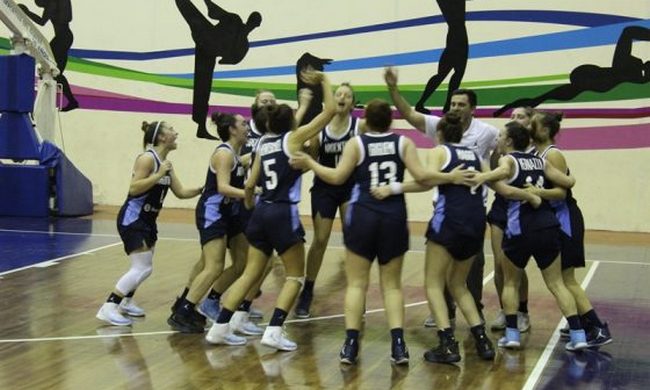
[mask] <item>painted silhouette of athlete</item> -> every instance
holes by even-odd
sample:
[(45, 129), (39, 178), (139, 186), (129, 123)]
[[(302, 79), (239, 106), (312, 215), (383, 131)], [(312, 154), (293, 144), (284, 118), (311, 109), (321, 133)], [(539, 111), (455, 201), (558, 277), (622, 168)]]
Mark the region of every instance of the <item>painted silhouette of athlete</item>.
[(461, 0), (436, 0), (444, 18), (448, 26), (448, 31), (446, 39), (446, 45), (441, 55), (438, 65), (438, 72), (430, 78), (420, 98), (414, 107), (419, 112), (430, 115), (430, 111), (424, 107), (427, 100), (440, 85), (449, 74), (453, 71), (452, 75), (449, 82), (448, 91), (445, 103), (443, 107), (443, 112), (447, 112), (450, 108), (451, 96), (452, 92), (458, 89), (460, 85), (466, 69), (469, 47), (467, 31), (465, 24), (465, 18), (466, 8), (465, 1)]
[(262, 17), (259, 12), (253, 12), (249, 16), (245, 24), (237, 14), (228, 12), (209, 0), (204, 0), (208, 10), (208, 17), (219, 22), (214, 25), (198, 10), (190, 0), (175, 0), (177, 6), (190, 28), (192, 38), (195, 43), (195, 55), (193, 101), (192, 119), (198, 126), (196, 135), (198, 138), (217, 139), (208, 132), (206, 126), (209, 99), (212, 83), (212, 79), (217, 57), (220, 57), (219, 64), (233, 65), (239, 63), (246, 55), (249, 49), (248, 35), (252, 30), (261, 25)]
[(38, 7), (43, 8), (43, 14), (40, 16), (31, 11), (23, 4), (18, 5), (28, 17), (40, 26), (44, 26), (49, 19), (54, 29), (54, 37), (49, 43), (60, 73), (55, 79), (62, 87), (63, 93), (68, 103), (60, 111), (69, 111), (78, 108), (79, 104), (72, 92), (68, 80), (64, 75), (64, 71), (68, 61), (68, 52), (72, 45), (74, 37), (69, 25), (72, 20), (72, 9), (70, 0), (35, 0), (35, 3)]
[(570, 83), (559, 86), (539, 96), (532, 98), (521, 98), (505, 105), (492, 113), (495, 118), (513, 108), (527, 106), (535, 107), (547, 100), (569, 101), (584, 91), (607, 92), (623, 82), (642, 84), (650, 82), (650, 61), (644, 61), (631, 55), (633, 40), (650, 41), (650, 29), (639, 26), (629, 26), (624, 28), (618, 40), (614, 53), (611, 67), (602, 67), (591, 64), (581, 65), (572, 70), (569, 77)]
[(298, 60), (296, 64), (296, 92), (297, 96), (300, 96), (300, 91), (305, 88), (310, 90), (312, 94), (312, 99), (308, 108), (299, 125), (302, 125), (308, 123), (322, 111), (323, 95), (322, 89), (319, 87), (317, 88), (312, 85), (305, 83), (300, 76), (301, 72), (308, 70), (324, 71), (324, 66), (331, 63), (332, 59), (324, 59), (314, 56), (307, 52), (302, 55)]

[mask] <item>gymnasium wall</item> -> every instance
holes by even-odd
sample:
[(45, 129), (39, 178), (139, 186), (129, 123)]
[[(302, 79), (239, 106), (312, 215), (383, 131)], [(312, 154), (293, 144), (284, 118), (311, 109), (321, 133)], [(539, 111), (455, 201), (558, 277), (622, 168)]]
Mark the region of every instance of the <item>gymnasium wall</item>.
[[(637, 26), (643, 31), (650, 29), (650, 9), (645, 1), (614, 2), (607, 0), (545, 1), (477, 0), (468, 2), (463, 16), (470, 48), (461, 86), (475, 89), (479, 96), (478, 117), (499, 127), (506, 122), (505, 117), (492, 118), (495, 110), (518, 99), (550, 96), (539, 104), (539, 108), (565, 111), (566, 118), (558, 141), (578, 182), (574, 191), (590, 229), (650, 232), (650, 119), (650, 90), (647, 76), (650, 69), (650, 42), (634, 41), (630, 50), (615, 58), (617, 43), (626, 27)], [(120, 205), (126, 196), (133, 160), (142, 148), (141, 121), (166, 120), (179, 131), (179, 149), (169, 156), (183, 185), (202, 185), (209, 156), (216, 142), (194, 138), (197, 126), (192, 120), (194, 45), (190, 30), (174, 1), (146, 0), (84, 1), (72, 2), (73, 17), (69, 25), (74, 37), (65, 74), (81, 107), (60, 114), (61, 133), (57, 139), (69, 158), (92, 180), (96, 204)], [(331, 61), (325, 68), (334, 84), (349, 80), (354, 85), (361, 104), (373, 97), (388, 97), (382, 78), (384, 65), (398, 65), (401, 89), (412, 105), (421, 97), (425, 84), (437, 71), (449, 28), (438, 6), (458, 2), (413, 0), (387, 1), (274, 1), (230, 0), (217, 2), (224, 10), (239, 15), (244, 23), (254, 10), (262, 15), (261, 25), (249, 33), (250, 48), (236, 65), (216, 64), (209, 101), (210, 109), (247, 113), (257, 88), (271, 88), (280, 99), (295, 105), (295, 62), (305, 53)], [(408, 196), (410, 219), (424, 221), (431, 216), (430, 193)], [(425, 104), (438, 114), (447, 96), (447, 78)], [(429, 143), (403, 121), (397, 119), (393, 125), (417, 141), (421, 155)], [(304, 200), (300, 213), (309, 214), (308, 190), (312, 175), (306, 174), (303, 181)], [(0, 25), (0, 54), (8, 54), (10, 32)], [(196, 199), (181, 201), (169, 195), (165, 207), (194, 207)], [(51, 21), (39, 29), (50, 39), (54, 35)], [(202, 15), (208, 14), (203, 1), (192, 1)], [(24, 4), (36, 14), (43, 13), (31, 0)]]

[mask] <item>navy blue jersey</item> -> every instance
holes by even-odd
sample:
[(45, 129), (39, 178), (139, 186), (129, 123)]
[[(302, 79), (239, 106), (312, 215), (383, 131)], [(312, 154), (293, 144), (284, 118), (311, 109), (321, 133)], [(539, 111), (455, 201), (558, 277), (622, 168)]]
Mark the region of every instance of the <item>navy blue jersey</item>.
[[(576, 200), (572, 195), (572, 191), (567, 188), (565, 199), (548, 201), (554, 210), (562, 231), (570, 237), (572, 236), (571, 213), (579, 212)], [(549, 145), (547, 148), (538, 154), (540, 158), (546, 159), (548, 152), (552, 149), (557, 149), (555, 145)], [(547, 181), (545, 184), (545, 188), (553, 188), (554, 186), (551, 182)], [(567, 166), (566, 174), (569, 175), (570, 171)]]
[[(134, 196), (129, 195), (120, 210), (118, 217), (118, 224), (124, 226), (130, 225), (136, 221), (140, 220), (150, 226), (154, 226), (159, 213), (163, 205), (163, 202), (171, 184), (171, 177), (169, 171), (151, 188), (144, 193)], [(154, 159), (154, 169), (152, 173), (156, 173), (160, 169), (161, 161), (157, 153), (151, 148), (144, 152), (152, 155)]]
[[(536, 209), (528, 203), (516, 200), (508, 200), (506, 236), (510, 237), (520, 235), (528, 232), (542, 229), (557, 226), (558, 222), (549, 204), (545, 201)], [(507, 155), (515, 161), (515, 175), (507, 182), (512, 186), (519, 188), (524, 188), (526, 184), (531, 184), (539, 187), (543, 187), (545, 182), (544, 169), (544, 160), (537, 156), (528, 153), (520, 152), (513, 152)]]
[[(327, 167), (334, 168), (337, 166), (345, 145), (351, 138), (357, 135), (357, 130), (358, 122), (357, 118), (349, 116), (349, 123), (345, 132), (339, 135), (333, 135), (329, 125), (324, 128), (319, 134), (318, 163)], [(349, 178), (345, 183), (339, 186), (334, 186), (323, 181), (318, 176), (314, 176), (314, 189), (351, 189), (353, 182), (353, 177)]]
[[(439, 195), (435, 207), (432, 226), (438, 233), (443, 223), (456, 232), (469, 236), (482, 236), (485, 229), (485, 210), (483, 185), (479, 188), (470, 188), (464, 185), (445, 184), (438, 186)], [(446, 144), (442, 146), (446, 151), (446, 160), (440, 172), (448, 173), (461, 164), (467, 169), (481, 171), (481, 160), (473, 150), (456, 144)]]
[(245, 145), (243, 145), (240, 151), (240, 154), (243, 155), (254, 152), (256, 148), (259, 141), (263, 135), (263, 134), (258, 131), (252, 118), (249, 122), (249, 129), (247, 133), (247, 141)]
[(271, 203), (297, 203), (300, 201), (301, 189), (301, 179), (302, 171), (293, 169), (289, 164), (288, 137), (290, 132), (280, 135), (272, 135), (268, 134), (263, 137), (258, 144), (256, 154), (260, 161), (260, 168), (259, 184), (262, 188), (262, 193), (258, 200)]
[(358, 142), (360, 150), (360, 159), (353, 173), (354, 183), (350, 204), (360, 205), (384, 214), (399, 217), (404, 217), (406, 213), (404, 194), (393, 195), (383, 200), (378, 200), (370, 194), (370, 189), (376, 187), (389, 184), (393, 182), (403, 182), (405, 166), (402, 157), (402, 150), (403, 136), (392, 133), (366, 133), (354, 138), (351, 142)]
[[(225, 197), (218, 192), (217, 173), (210, 163), (207, 172), (203, 191), (197, 205), (197, 210), (201, 210), (203, 214), (202, 219), (205, 225), (209, 225), (224, 215), (224, 207), (231, 207), (233, 202), (238, 202), (240, 199), (233, 199)], [(230, 185), (237, 188), (243, 189), (244, 185), (244, 180), (245, 170), (240, 160), (238, 155), (231, 145), (224, 143), (216, 148), (215, 153), (220, 149), (225, 149), (229, 150), (233, 157), (233, 165), (230, 175)]]

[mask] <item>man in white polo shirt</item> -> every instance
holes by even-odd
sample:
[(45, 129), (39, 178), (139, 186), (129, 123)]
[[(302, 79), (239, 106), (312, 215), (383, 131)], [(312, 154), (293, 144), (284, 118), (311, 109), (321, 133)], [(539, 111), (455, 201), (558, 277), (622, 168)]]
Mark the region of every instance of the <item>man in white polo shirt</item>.
[[(478, 102), (475, 92), (469, 89), (459, 89), (452, 92), (450, 111), (460, 114), (464, 125), (464, 132), (460, 144), (474, 150), (488, 165), (491, 152), (496, 148), (499, 131), (496, 127), (477, 119), (473, 115)], [(388, 67), (385, 71), (384, 77), (390, 93), (391, 99), (403, 118), (418, 130), (424, 133), (430, 138), (435, 140), (436, 127), (441, 117), (433, 115), (426, 115), (414, 110), (399, 92), (397, 84), (398, 79), (396, 70)], [(474, 261), (467, 279), (468, 287), (483, 318), (482, 311), (483, 307), (482, 302), (483, 272), (485, 263), (483, 250), (481, 250)], [(445, 296), (449, 310), (450, 321), (455, 319), (455, 305), (449, 293), (445, 290)], [(435, 326), (431, 317), (425, 321), (425, 326)], [(434, 203), (437, 197), (437, 191), (434, 191)]]

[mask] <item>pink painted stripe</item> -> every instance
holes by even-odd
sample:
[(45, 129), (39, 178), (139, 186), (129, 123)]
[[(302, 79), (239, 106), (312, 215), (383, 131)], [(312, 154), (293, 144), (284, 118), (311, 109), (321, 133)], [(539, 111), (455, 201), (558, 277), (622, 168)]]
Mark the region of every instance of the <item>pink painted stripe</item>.
[[(570, 150), (650, 148), (650, 124), (579, 128), (571, 128), (563, 129), (558, 139), (559, 146), (565, 149)], [(180, 103), (172, 103), (133, 98), (119, 98), (110, 96), (82, 95), (78, 96), (82, 109), (135, 112), (140, 112), (146, 115), (151, 113), (174, 114), (191, 114), (192, 108), (190, 104)], [(406, 135), (413, 139), (417, 147), (424, 148), (429, 148), (433, 145), (432, 141), (418, 131), (409, 129), (396, 129), (395, 131)], [(250, 107), (244, 107), (215, 105), (210, 107), (210, 111), (217, 110), (245, 116), (250, 116)], [(568, 113), (572, 110), (564, 110)], [(641, 111), (646, 109), (641, 107)]]
[[(650, 148), (650, 124), (640, 124), (636, 125), (632, 125), (601, 127), (570, 128), (562, 129), (557, 139), (557, 143), (560, 148), (567, 150), (625, 149)], [(395, 129), (396, 133), (402, 134), (407, 136), (413, 140), (418, 148), (429, 148), (435, 145), (433, 141), (417, 130), (403, 129)]]

